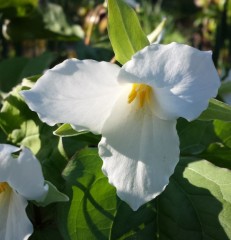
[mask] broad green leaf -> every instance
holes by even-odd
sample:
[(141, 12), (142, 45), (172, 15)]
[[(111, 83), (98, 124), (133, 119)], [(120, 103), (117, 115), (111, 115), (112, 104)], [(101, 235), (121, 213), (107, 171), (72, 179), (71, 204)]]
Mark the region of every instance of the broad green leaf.
[(115, 189), (108, 182), (107, 178), (102, 174), (101, 169), (102, 164), (96, 150), (91, 149), (87, 149), (80, 152), (68, 165), (64, 172), (68, 191), (74, 190), (70, 203), (70, 211), (64, 218), (62, 214), (59, 219), (65, 222), (68, 218), (68, 230), (71, 240), (100, 239), (104, 240), (109, 239), (142, 239), (149, 240), (153, 239), (170, 240), (186, 240), (217, 239), (228, 240), (231, 236), (230, 222), (231, 220), (231, 172), (223, 168), (220, 168), (205, 160), (198, 158), (182, 158), (177, 166), (169, 184), (166, 189), (158, 198), (143, 206), (136, 212), (132, 211), (127, 205), (116, 197)]
[(157, 198), (158, 213), (159, 239), (164, 240), (197, 240), (206, 239), (229, 240), (231, 237), (231, 190), (231, 172), (225, 169), (220, 168), (205, 160), (189, 158), (183, 158), (176, 167), (174, 175), (171, 177), (170, 182), (165, 191)]
[(36, 202), (37, 207), (38, 206), (42, 206), (43, 207), (55, 202), (65, 202), (69, 200), (68, 196), (59, 191), (51, 182), (47, 181), (45, 181), (46, 184), (48, 184), (49, 190), (48, 188), (48, 193), (45, 199), (41, 202)]
[(214, 132), (214, 127), (212, 121), (200, 121), (196, 120), (191, 122), (188, 122), (187, 120), (180, 118), (177, 122), (177, 129), (180, 140), (180, 145), (181, 155), (195, 155), (205, 151), (210, 144), (215, 142), (219, 140), (218, 139)]
[(123, 202), (119, 205), (117, 211), (112, 228), (111, 236), (111, 240), (134, 239), (157, 240), (157, 230), (158, 226), (155, 202), (153, 201), (150, 203), (146, 204), (136, 211), (135, 212)]
[(72, 137), (74, 136), (78, 138), (79, 139), (83, 139), (81, 140), (86, 141), (92, 144), (98, 144), (98, 143), (100, 140), (101, 136), (99, 135), (92, 134), (91, 132), (87, 131), (77, 131), (72, 128), (70, 124), (62, 124), (60, 127), (53, 132), (54, 134), (54, 135), (62, 137)]
[(107, 182), (107, 178), (100, 172), (101, 162), (97, 154), (96, 150), (87, 150), (81, 152), (77, 157), (77, 159), (70, 162), (64, 172), (65, 180), (72, 186), (73, 196), (68, 217), (68, 229), (69, 235), (72, 240), (87, 239), (108, 239), (116, 210), (117, 202), (115, 191)]
[(201, 120), (206, 120), (204, 121), (212, 120), (216, 119), (224, 121), (231, 121), (231, 106), (215, 99), (211, 99), (208, 106), (207, 110), (206, 110), (200, 115), (198, 119)]
[(90, 132), (86, 131), (81, 131), (79, 132), (73, 129), (70, 124), (62, 124), (60, 127), (53, 132), (54, 134), (55, 135), (63, 138), (63, 142), (64, 148), (66, 152), (68, 157), (71, 158), (76, 152), (78, 150), (87, 146), (97, 146), (101, 138), (101, 136), (99, 135), (95, 135)]
[(111, 239), (127, 239), (124, 237), (131, 237), (131, 239), (143, 239), (150, 240), (154, 238), (155, 228), (155, 224), (154, 224), (156, 217), (154, 208), (149, 205), (144, 206), (135, 212), (125, 203), (116, 197), (116, 193), (115, 188), (110, 185), (107, 178), (103, 174), (101, 170), (102, 162), (97, 153), (97, 149), (87, 149), (82, 151), (71, 161), (69, 163), (64, 172), (64, 174), (69, 191), (73, 190), (73, 195), (69, 202), (70, 206), (70, 210), (68, 216), (65, 216), (65, 211), (61, 211), (62, 207), (60, 207), (61, 215), (59, 219), (65, 222), (65, 217), (68, 219), (68, 231), (71, 239), (74, 240), (98, 239), (102, 240)]
[(138, 51), (145, 47), (145, 46), (149, 45), (149, 42), (144, 32), (143, 32), (138, 19), (134, 10), (130, 7), (122, 0), (108, 0), (108, 28), (109, 36), (113, 49), (115, 53), (116, 60), (123, 64), (130, 60), (132, 56)]
[(223, 142), (227, 147), (231, 148), (231, 122), (225, 122), (217, 120), (215, 120), (214, 123), (214, 128), (217, 135)]

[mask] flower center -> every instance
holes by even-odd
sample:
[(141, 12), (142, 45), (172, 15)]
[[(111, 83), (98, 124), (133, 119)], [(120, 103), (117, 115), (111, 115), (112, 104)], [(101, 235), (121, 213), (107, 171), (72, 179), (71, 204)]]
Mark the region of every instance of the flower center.
[(138, 84), (134, 83), (132, 87), (132, 89), (128, 97), (128, 102), (129, 104), (133, 102), (136, 98), (138, 100), (138, 104), (139, 108), (141, 108), (143, 107), (145, 103), (150, 103), (152, 91), (152, 88), (150, 86), (143, 84)]
[(8, 189), (9, 186), (8, 183), (4, 182), (0, 182), (0, 194)]

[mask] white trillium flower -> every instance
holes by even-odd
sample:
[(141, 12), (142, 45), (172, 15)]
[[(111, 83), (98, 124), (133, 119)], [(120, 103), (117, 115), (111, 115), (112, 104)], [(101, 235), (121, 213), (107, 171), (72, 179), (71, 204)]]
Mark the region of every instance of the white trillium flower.
[[(39, 161), (35, 158), (29, 149), (25, 148), (21, 149), (7, 144), (0, 144), (0, 214), (0, 240), (27, 240), (33, 231), (33, 227), (26, 214), (25, 209), (28, 203), (27, 200), (33, 200), (42, 201), (45, 197), (48, 191), (48, 185), (44, 185), (44, 179)], [(13, 157), (12, 154), (21, 151), (18, 157)]]
[(135, 210), (144, 203), (154, 198), (164, 190), (169, 180), (179, 159), (179, 141), (176, 129), (176, 121), (177, 117), (183, 117), (190, 121), (198, 117), (202, 111), (206, 109), (210, 98), (216, 96), (220, 81), (211, 58), (211, 52), (203, 52), (186, 45), (172, 43), (168, 45), (153, 44), (136, 53), (122, 68), (111, 63), (88, 60), (81, 61), (74, 59), (67, 60), (48, 71), (39, 79), (31, 90), (21, 92), (27, 103), (32, 110), (37, 112), (42, 121), (50, 125), (58, 123), (69, 123), (77, 130), (88, 130), (98, 134), (102, 134), (102, 138), (99, 144), (99, 154), (103, 161), (102, 171), (109, 178), (109, 182), (116, 187), (118, 196), (129, 204)]

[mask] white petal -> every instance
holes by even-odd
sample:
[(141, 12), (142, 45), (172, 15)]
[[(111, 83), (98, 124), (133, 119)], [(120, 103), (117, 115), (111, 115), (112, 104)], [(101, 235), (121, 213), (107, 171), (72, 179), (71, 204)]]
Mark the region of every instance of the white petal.
[(72, 60), (67, 60), (48, 71), (40, 78), (31, 90), (21, 92), (30, 108), (38, 113), (39, 117), (45, 122), (51, 125), (58, 123), (70, 123), (78, 130), (84, 130), (88, 129), (93, 132), (100, 133), (103, 124), (105, 120), (110, 113), (112, 107), (120, 91), (121, 87), (117, 82), (117, 78), (120, 68), (116, 65), (104, 62), (98, 62), (91, 60), (86, 60), (82, 61), (71, 59)]
[(145, 83), (153, 87), (156, 99), (156, 107), (154, 110), (159, 117), (165, 119), (173, 119), (179, 117), (183, 117), (189, 120), (192, 120), (199, 116), (201, 112), (207, 108), (209, 99), (217, 95), (217, 91), (220, 85), (220, 80), (212, 61), (212, 56), (211, 52), (200, 51), (187, 45), (172, 43), (167, 45), (154, 44), (145, 48), (133, 56), (132, 60), (126, 63), (120, 72), (119, 79), (123, 82), (130, 82)]
[(46, 195), (48, 191), (48, 185), (44, 185), (44, 178), (42, 172), (41, 166), (39, 162), (35, 157), (30, 150), (26, 148), (22, 148), (22, 150), (20, 153), (19, 157), (14, 159), (11, 161), (11, 165), (8, 177), (9, 178), (4, 181), (7, 181), (11, 187), (24, 197), (29, 200), (33, 200), (42, 201), (43, 199)]
[(157, 118), (152, 112), (146, 108), (137, 109), (135, 103), (127, 104), (128, 91), (116, 103), (109, 118), (105, 123), (102, 133), (103, 137), (99, 145), (99, 152), (100, 156), (103, 160), (103, 171), (108, 177), (110, 183), (116, 187), (118, 196), (125, 201), (135, 210), (139, 208), (143, 204), (154, 198), (162, 192), (168, 183), (170, 175), (172, 174), (179, 159), (179, 141), (176, 130), (176, 121), (168, 121)]
[(0, 211), (1, 215), (0, 220), (0, 239), (3, 240), (27, 240), (32, 233), (33, 231), (33, 227), (26, 214), (25, 209), (27, 205), (27, 203), (26, 199), (15, 192), (11, 189), (9, 188), (4, 192), (0, 193)]
[(8, 177), (8, 173), (10, 170), (10, 166), (12, 158), (13, 159), (11, 154), (16, 152), (20, 150), (21, 149), (14, 146), (7, 144), (0, 144), (0, 182), (5, 182)]

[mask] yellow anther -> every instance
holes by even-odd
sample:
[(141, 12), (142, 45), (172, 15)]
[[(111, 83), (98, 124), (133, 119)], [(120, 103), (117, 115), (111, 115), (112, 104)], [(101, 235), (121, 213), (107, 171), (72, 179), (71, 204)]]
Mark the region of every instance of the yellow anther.
[(9, 186), (6, 182), (1, 182), (0, 185), (0, 194), (5, 191), (6, 191)]
[(152, 92), (152, 88), (150, 86), (143, 84), (133, 84), (132, 89), (128, 97), (128, 102), (129, 104), (135, 100), (137, 97), (138, 102), (138, 106), (141, 108), (143, 107), (145, 103), (150, 103), (151, 96)]
[(132, 89), (128, 97), (128, 103), (130, 103), (136, 98), (137, 94), (137, 88), (139, 84), (133, 84)]

